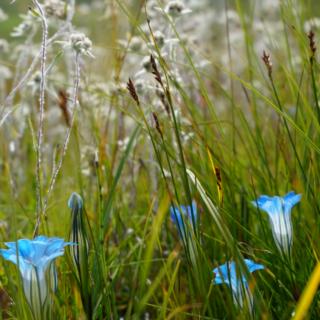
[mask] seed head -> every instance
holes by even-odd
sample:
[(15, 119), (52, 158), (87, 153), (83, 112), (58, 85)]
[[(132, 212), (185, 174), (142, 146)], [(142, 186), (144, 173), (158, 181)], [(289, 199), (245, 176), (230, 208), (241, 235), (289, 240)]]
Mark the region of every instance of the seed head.
[(94, 57), (92, 53), (92, 43), (90, 39), (82, 33), (74, 33), (70, 35), (70, 40), (72, 48), (78, 53), (81, 54), (85, 54), (91, 57)]
[(315, 32), (314, 34), (313, 30), (310, 30), (307, 36), (308, 36), (309, 41), (309, 45), (311, 53), (311, 57), (314, 58), (315, 56), (316, 51), (317, 47), (316, 49), (315, 36)]
[(46, 0), (44, 7), (45, 11), (47, 16), (50, 16), (55, 17), (59, 19), (64, 19), (66, 15), (66, 3), (60, 0)]
[(143, 45), (143, 41), (141, 40), (142, 39), (136, 36), (133, 36), (130, 41), (130, 45), (129, 47), (132, 51), (137, 52), (138, 52), (142, 49)]
[(144, 69), (149, 72), (152, 72), (152, 65), (150, 60), (150, 56), (145, 56), (142, 60), (141, 64)]
[(1, 66), (0, 64), (0, 79), (7, 80), (5, 79), (10, 79), (12, 77), (12, 73), (10, 69), (8, 67), (4, 66)]
[(182, 14), (186, 12), (186, 10), (185, 6), (183, 2), (179, 0), (171, 0), (173, 1), (169, 1), (165, 8), (165, 12), (173, 18), (178, 17)]
[(28, 15), (23, 16), (23, 20), (24, 19), (19, 25), (15, 27), (11, 33), (11, 36), (14, 37), (19, 37), (24, 36), (31, 30), (33, 23), (32, 17), (29, 13)]
[(160, 125), (158, 117), (156, 113), (154, 112), (152, 112), (153, 117), (155, 124), (155, 126), (160, 135), (163, 136), (163, 135)]
[(127, 88), (132, 98), (133, 98), (139, 107), (140, 103), (138, 95), (136, 91), (135, 85), (134, 84), (130, 78), (129, 79), (127, 84)]
[(154, 37), (154, 39), (157, 44), (159, 48), (163, 47), (163, 46), (165, 42), (165, 37), (163, 33), (161, 31), (157, 30), (158, 31), (155, 31), (153, 35)]
[(270, 54), (269, 54), (265, 51), (263, 51), (262, 59), (265, 64), (267, 68), (269, 77), (272, 75), (272, 64)]

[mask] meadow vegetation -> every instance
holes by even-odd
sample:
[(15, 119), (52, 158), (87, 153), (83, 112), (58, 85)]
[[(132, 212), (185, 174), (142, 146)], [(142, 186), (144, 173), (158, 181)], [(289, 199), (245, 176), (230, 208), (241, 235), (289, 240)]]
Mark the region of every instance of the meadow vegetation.
[(0, 0), (0, 257), (0, 319), (320, 319), (320, 313), (320, 240), (320, 122), (318, 42), (320, 31), (320, 9), (317, 1), (281, 0), (95, 0), (89, 1), (67, 0)]

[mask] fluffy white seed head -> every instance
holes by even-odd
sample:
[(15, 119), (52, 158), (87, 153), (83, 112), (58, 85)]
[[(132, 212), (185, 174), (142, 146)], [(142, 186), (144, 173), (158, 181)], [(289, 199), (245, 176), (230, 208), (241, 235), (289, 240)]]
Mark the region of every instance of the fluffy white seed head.
[(0, 8), (0, 22), (2, 22), (8, 19), (8, 17), (6, 13)]
[(171, 0), (173, 1), (169, 1), (165, 8), (165, 12), (170, 16), (173, 18), (174, 18), (178, 17), (182, 15), (190, 12), (190, 9), (187, 9), (182, 1), (178, 0)]
[(45, 5), (44, 3), (44, 8), (47, 16), (50, 16), (55, 17), (61, 19), (65, 18), (66, 14), (66, 3), (60, 0), (46, 0)]
[(158, 31), (155, 31), (153, 35), (155, 40), (157, 44), (160, 48), (163, 47), (163, 46), (165, 42), (165, 37), (163, 33), (161, 31), (157, 30)]
[(71, 34), (70, 39), (71, 45), (72, 47), (77, 53), (81, 54), (85, 54), (90, 56), (93, 57), (92, 52), (92, 43), (91, 41), (85, 34), (76, 32), (78, 33), (75, 33)]

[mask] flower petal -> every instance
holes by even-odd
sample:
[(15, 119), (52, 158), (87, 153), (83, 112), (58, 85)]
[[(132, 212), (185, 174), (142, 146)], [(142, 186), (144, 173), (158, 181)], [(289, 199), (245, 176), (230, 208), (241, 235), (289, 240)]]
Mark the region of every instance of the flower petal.
[(255, 263), (255, 262), (249, 259), (244, 259), (245, 262), (248, 268), (250, 273), (251, 273), (257, 270), (261, 270), (265, 268), (263, 265)]
[(284, 211), (286, 214), (290, 213), (291, 210), (293, 206), (300, 202), (302, 195), (300, 194), (296, 194), (296, 193), (292, 191), (288, 193), (283, 197), (283, 201)]

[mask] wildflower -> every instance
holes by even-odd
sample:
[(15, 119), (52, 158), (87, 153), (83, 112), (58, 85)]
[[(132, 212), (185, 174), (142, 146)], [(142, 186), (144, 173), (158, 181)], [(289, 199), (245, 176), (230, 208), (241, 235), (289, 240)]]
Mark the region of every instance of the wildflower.
[[(248, 282), (246, 277), (237, 270), (236, 262), (230, 261), (214, 269), (213, 272), (215, 277), (213, 281), (215, 285), (223, 284), (227, 284), (232, 291), (233, 300), (236, 306), (240, 308), (244, 307), (244, 301), (252, 311), (253, 303), (253, 298), (249, 288)], [(261, 264), (257, 264), (253, 261), (248, 259), (243, 259), (250, 273), (254, 272), (254, 271), (266, 268)]]
[(70, 40), (71, 46), (76, 52), (80, 54), (84, 54), (90, 56), (90, 57), (94, 57), (92, 53), (92, 43), (90, 39), (82, 33), (73, 33), (72, 35), (71, 33)]
[(175, 207), (170, 207), (170, 215), (172, 220), (176, 225), (179, 231), (181, 238), (185, 239), (185, 233), (186, 223), (189, 223), (188, 222), (194, 227), (196, 226), (197, 218), (197, 208), (196, 203), (197, 202), (193, 201), (191, 206), (185, 206), (181, 205), (179, 208)]
[(0, 37), (0, 54), (3, 53), (7, 53), (9, 50), (9, 45), (7, 41), (8, 40), (2, 39)]
[(169, 15), (174, 18), (178, 17), (181, 15), (186, 14), (191, 12), (191, 10), (186, 8), (183, 2), (178, 0), (171, 0), (173, 1), (169, 1), (165, 8), (165, 12)]
[(88, 240), (85, 223), (84, 209), (83, 205), (83, 201), (80, 195), (76, 193), (72, 193), (68, 201), (68, 205), (71, 210), (71, 225), (70, 240), (77, 245), (70, 248), (71, 254), (76, 271), (82, 302), (88, 318), (91, 318), (91, 311), (92, 309), (90, 296), (89, 275), (89, 266), (88, 262), (89, 250)]
[(83, 203), (82, 199), (80, 195), (74, 192), (71, 195), (68, 201), (68, 206), (71, 210), (72, 216), (72, 228), (70, 236), (70, 241), (77, 244), (77, 246), (71, 248), (71, 254), (78, 270), (79, 274), (81, 274), (81, 269), (83, 262), (83, 260), (87, 260), (88, 251), (88, 247), (87, 238), (85, 230), (85, 225), (83, 209)]
[(281, 197), (277, 196), (271, 197), (264, 195), (260, 196), (257, 200), (251, 202), (253, 205), (264, 211), (268, 214), (273, 234), (274, 239), (277, 246), (280, 251), (288, 254), (290, 250), (292, 242), (292, 234), (293, 234), (291, 218), (291, 211), (292, 207), (298, 203), (301, 199), (301, 195), (292, 191)]
[(37, 70), (30, 78), (30, 79), (27, 83), (27, 85), (32, 93), (33, 94), (37, 93), (39, 91), (41, 79), (41, 75), (40, 71)]
[(10, 69), (8, 67), (0, 65), (0, 79), (4, 80), (9, 79), (12, 77), (12, 73)]
[(64, 19), (66, 15), (66, 3), (60, 0), (47, 0), (44, 6), (47, 16), (57, 17), (59, 19)]
[[(36, 319), (41, 319), (49, 302), (49, 295), (50, 289), (55, 291), (57, 286), (57, 279), (54, 261), (56, 258), (64, 254), (64, 247), (71, 244), (70, 242), (64, 242), (64, 239), (53, 237), (52, 239), (45, 236), (37, 236), (34, 240), (25, 239), (21, 239), (15, 242), (9, 242), (5, 243), (8, 249), (0, 249), (0, 254), (6, 259), (18, 265), (22, 279), (24, 292), (27, 300)], [(49, 276), (50, 281), (49, 285), (45, 278)]]
[(158, 15), (159, 9), (158, 5), (158, 1), (156, 0), (150, 0), (146, 1), (146, 10), (150, 19), (155, 19)]
[(155, 31), (153, 35), (154, 37), (154, 39), (157, 44), (159, 48), (163, 47), (163, 46), (165, 43), (165, 37), (163, 33), (161, 31), (157, 30), (158, 31)]
[(151, 89), (154, 87), (148, 86), (148, 84), (144, 78), (139, 78), (135, 80), (134, 84), (136, 91), (138, 95), (143, 95), (146, 91), (146, 89)]
[(316, 30), (320, 29), (320, 18), (318, 17), (314, 17), (304, 22), (303, 28), (306, 33), (310, 31), (311, 30)]
[(0, 22), (2, 22), (8, 19), (8, 17), (6, 13), (0, 8)]
[(134, 52), (139, 52), (143, 47), (143, 41), (141, 40), (142, 39), (136, 36), (133, 36), (130, 41), (130, 47), (129, 45), (130, 50), (132, 50)]
[(152, 69), (152, 65), (150, 60), (150, 56), (146, 56), (142, 59), (141, 63), (142, 67), (146, 70), (145, 71), (151, 72), (153, 71)]
[(30, 13), (27, 15), (21, 15), (21, 17), (23, 20), (19, 25), (15, 27), (11, 33), (11, 36), (14, 37), (20, 37), (24, 36), (29, 32), (31, 31), (33, 25), (34, 19), (34, 18)]

